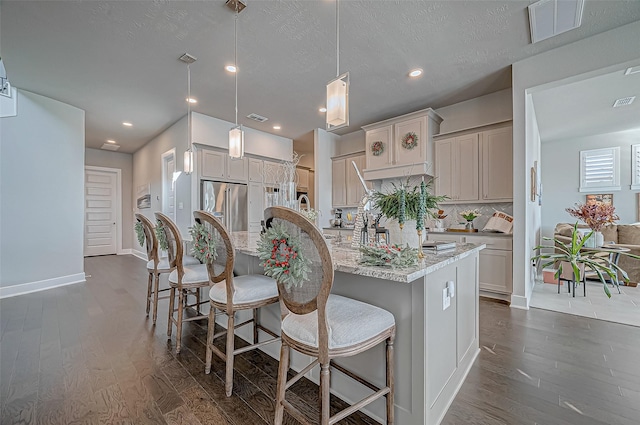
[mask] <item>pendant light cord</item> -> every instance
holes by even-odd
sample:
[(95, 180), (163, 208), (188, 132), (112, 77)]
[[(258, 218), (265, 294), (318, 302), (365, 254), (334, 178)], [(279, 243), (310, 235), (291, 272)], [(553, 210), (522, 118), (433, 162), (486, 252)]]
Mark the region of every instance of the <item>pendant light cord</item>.
[(237, 61), (237, 34), (238, 12), (238, 2), (236, 2), (236, 11), (234, 25), (234, 40), (235, 38), (234, 47), (234, 63), (236, 68), (235, 77), (235, 125), (238, 126), (238, 75), (239, 69)]
[(188, 90), (188, 95), (187, 100), (188, 110), (187, 121), (188, 131), (187, 150), (191, 150), (191, 97), (190, 93), (191, 83), (191, 79), (190, 64), (187, 64), (188, 76), (187, 80)]
[(336, 77), (340, 76), (339, 69), (340, 69), (339, 64), (339, 0), (336, 0), (336, 50), (337, 64)]

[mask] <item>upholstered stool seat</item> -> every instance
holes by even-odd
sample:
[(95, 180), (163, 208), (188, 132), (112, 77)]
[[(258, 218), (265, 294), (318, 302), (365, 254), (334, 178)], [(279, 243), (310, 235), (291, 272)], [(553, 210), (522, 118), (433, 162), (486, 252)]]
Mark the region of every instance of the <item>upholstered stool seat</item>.
[[(206, 264), (198, 264), (192, 265), (184, 265), (184, 274), (182, 278), (182, 285), (196, 284), (200, 284), (203, 282), (208, 282), (209, 277)], [(178, 284), (178, 271), (174, 269), (169, 276), (169, 282), (173, 284)]]
[[(326, 306), (326, 317), (328, 328), (328, 336), (329, 350), (340, 349), (362, 344), (394, 327), (395, 323), (394, 317), (390, 312), (375, 306), (352, 299), (336, 295), (330, 293)], [(300, 343), (314, 348), (318, 348), (318, 321), (317, 310), (304, 315), (289, 314), (283, 319), (281, 331), (288, 337)]]
[[(157, 269), (160, 272), (168, 272), (173, 269), (170, 265), (167, 257), (159, 258)], [(193, 257), (189, 256), (183, 256), (183, 265), (189, 266), (190, 265), (196, 265), (201, 263)], [(154, 270), (154, 261), (150, 260), (147, 264), (147, 270)]]
[[(234, 277), (233, 281), (235, 290), (232, 299), (232, 303), (237, 305), (244, 304), (253, 303), (266, 300), (278, 298), (278, 291), (276, 281), (269, 277), (262, 275), (246, 275)], [(212, 287), (209, 293), (210, 299), (216, 303), (227, 304), (227, 292), (226, 281), (223, 280)]]

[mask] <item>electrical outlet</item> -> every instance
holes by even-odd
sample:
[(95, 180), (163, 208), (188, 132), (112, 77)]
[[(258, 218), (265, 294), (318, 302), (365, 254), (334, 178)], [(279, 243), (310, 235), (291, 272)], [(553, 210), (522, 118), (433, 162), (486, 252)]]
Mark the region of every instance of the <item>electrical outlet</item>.
[(448, 288), (444, 287), (446, 288), (443, 288), (443, 295), (442, 293), (443, 299), (443, 311), (447, 309), (450, 306), (451, 302), (451, 297), (450, 297), (448, 292)]

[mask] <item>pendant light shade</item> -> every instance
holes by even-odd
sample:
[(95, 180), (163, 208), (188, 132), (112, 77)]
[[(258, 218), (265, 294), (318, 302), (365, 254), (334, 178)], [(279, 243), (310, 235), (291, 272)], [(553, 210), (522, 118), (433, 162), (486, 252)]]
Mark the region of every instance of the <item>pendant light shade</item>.
[(233, 127), (229, 132), (229, 156), (233, 158), (242, 158), (244, 154), (244, 132), (241, 126)]
[(192, 117), (191, 110), (191, 78), (190, 65), (197, 60), (195, 56), (185, 53), (179, 59), (187, 64), (187, 95), (186, 99), (187, 107), (187, 148), (184, 153), (183, 160), (183, 171), (186, 175), (193, 173), (194, 169), (193, 149), (192, 142), (192, 134), (191, 121)]
[(339, 46), (339, 0), (336, 0), (336, 78), (330, 81), (327, 85), (326, 92), (327, 96), (326, 101), (326, 128), (328, 131), (348, 126), (349, 124), (349, 72), (340, 75), (339, 56), (340, 51)]
[(326, 119), (327, 129), (331, 129), (349, 125), (348, 97), (349, 87), (349, 74), (348, 72), (327, 83), (327, 106)]

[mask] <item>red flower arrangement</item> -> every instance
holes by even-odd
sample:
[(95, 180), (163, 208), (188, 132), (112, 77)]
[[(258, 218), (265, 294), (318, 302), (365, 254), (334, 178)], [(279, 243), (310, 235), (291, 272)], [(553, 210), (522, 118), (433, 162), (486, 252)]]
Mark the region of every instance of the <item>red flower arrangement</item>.
[(594, 232), (600, 232), (602, 228), (620, 219), (615, 212), (615, 208), (611, 205), (601, 204), (581, 204), (577, 203), (575, 208), (567, 208), (566, 211), (572, 216), (580, 219), (591, 228)]

